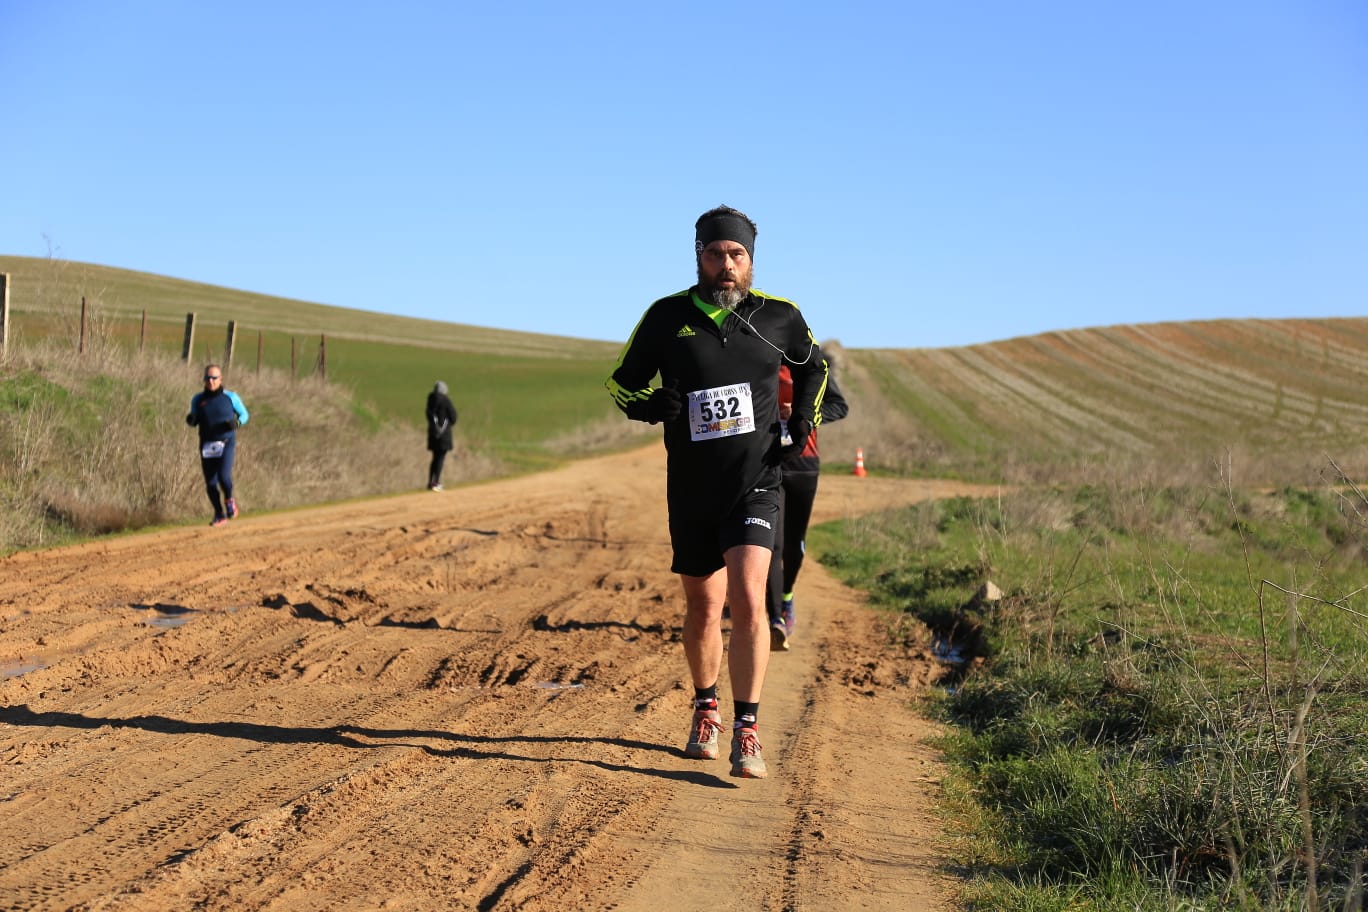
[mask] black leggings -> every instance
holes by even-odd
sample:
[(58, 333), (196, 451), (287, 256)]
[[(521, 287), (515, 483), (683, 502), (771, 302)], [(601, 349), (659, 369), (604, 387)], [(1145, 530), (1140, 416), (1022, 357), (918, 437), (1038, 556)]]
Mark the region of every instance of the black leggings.
[(432, 457), (429, 472), (429, 486), (439, 484), (443, 467), (444, 461), (448, 451), (440, 449), (437, 449), (432, 451)]
[(782, 478), (780, 503), (781, 517), (776, 529), (776, 538), (769, 571), (766, 598), (767, 613), (771, 622), (782, 619), (783, 594), (792, 591), (805, 555), (805, 539), (818, 485), (818, 472), (785, 472)]

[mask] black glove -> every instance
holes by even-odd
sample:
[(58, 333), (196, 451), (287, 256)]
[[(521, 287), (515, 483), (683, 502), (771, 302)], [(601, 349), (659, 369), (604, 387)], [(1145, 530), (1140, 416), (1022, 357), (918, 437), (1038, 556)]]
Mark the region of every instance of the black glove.
[(238, 420), (234, 418), (216, 424), (213, 429), (214, 433), (224, 434), (234, 430), (239, 426)]
[(635, 420), (645, 421), (654, 424), (664, 421), (671, 421), (677, 418), (682, 410), (682, 398), (679, 392), (670, 386), (654, 389), (648, 398), (630, 403), (625, 410), (628, 417)]
[(787, 429), (791, 443), (785, 445), (781, 443), (782, 438), (776, 438), (775, 442), (766, 455), (766, 463), (772, 466), (777, 466), (790, 456), (800, 453), (803, 449), (808, 438), (812, 431), (812, 422), (800, 416), (795, 416), (787, 419)]
[(185, 420), (188, 426), (195, 426), (197, 422), (193, 412), (186, 415)]

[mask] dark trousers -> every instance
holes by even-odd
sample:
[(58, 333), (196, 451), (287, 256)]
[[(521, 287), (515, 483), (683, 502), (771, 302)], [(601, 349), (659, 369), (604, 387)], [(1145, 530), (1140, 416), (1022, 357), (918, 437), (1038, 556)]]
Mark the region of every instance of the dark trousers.
[(776, 528), (776, 538), (767, 580), (766, 606), (770, 621), (782, 620), (782, 608), (783, 594), (793, 589), (805, 555), (805, 539), (818, 486), (818, 474), (786, 472), (782, 476), (780, 506), (780, 520)]
[(235, 437), (231, 434), (224, 442), (223, 456), (210, 458), (201, 457), (201, 465), (206, 487), (206, 492), (214, 509), (216, 517), (226, 516), (223, 498), (233, 498), (233, 484), (232, 473), (235, 456)]
[(429, 470), (429, 486), (433, 485), (440, 484), (441, 475), (445, 458), (448, 451), (440, 449), (432, 450), (432, 457)]

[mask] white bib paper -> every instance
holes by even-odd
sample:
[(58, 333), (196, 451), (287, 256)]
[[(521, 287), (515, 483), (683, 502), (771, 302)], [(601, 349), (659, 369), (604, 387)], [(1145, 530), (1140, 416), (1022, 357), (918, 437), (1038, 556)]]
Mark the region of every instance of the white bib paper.
[(222, 457), (225, 449), (225, 441), (211, 441), (203, 443), (201, 449), (201, 454), (202, 458), (217, 458)]
[(756, 429), (751, 390), (749, 382), (690, 392), (688, 397), (691, 440), (700, 441), (751, 433)]

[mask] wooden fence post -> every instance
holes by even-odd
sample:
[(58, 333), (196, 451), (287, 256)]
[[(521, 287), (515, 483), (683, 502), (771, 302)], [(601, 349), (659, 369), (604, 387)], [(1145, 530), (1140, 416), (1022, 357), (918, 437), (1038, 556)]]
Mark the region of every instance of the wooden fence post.
[(327, 374), (326, 334), (320, 334), (320, 343), (318, 359), (318, 371), (322, 378), (326, 383)]
[(256, 367), (255, 371), (258, 376), (261, 368), (263, 345), (263, 335), (261, 329), (258, 332), (256, 359)]
[(183, 347), (182, 359), (188, 363), (191, 359), (192, 355), (195, 324), (195, 314), (191, 312), (186, 314), (186, 320)]
[(82, 295), (81, 302), (78, 349), (78, 354), (84, 354), (87, 328), (87, 306), (86, 297)]
[(236, 321), (229, 320), (227, 326), (227, 335), (225, 345), (225, 350), (223, 367), (226, 371), (231, 368), (235, 351), (236, 333)]
[(0, 273), (0, 357), (4, 357), (7, 353), (9, 318), (9, 273)]
[(140, 339), (139, 348), (140, 354), (145, 352), (145, 347), (147, 331), (147, 310), (144, 308), (141, 315)]

